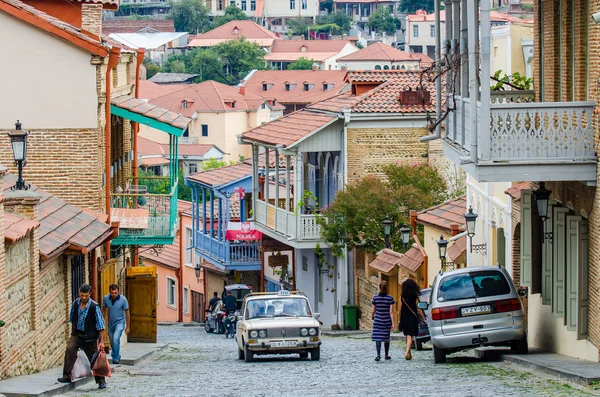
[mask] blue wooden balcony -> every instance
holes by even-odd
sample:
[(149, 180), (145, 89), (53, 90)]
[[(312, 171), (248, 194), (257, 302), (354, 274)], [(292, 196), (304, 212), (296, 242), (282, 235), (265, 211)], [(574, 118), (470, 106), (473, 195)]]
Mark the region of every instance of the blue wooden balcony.
[(206, 260), (215, 265), (224, 269), (241, 271), (246, 270), (260, 270), (261, 263), (260, 256), (260, 242), (235, 242), (224, 240), (220, 240), (205, 233), (200, 229), (196, 234), (195, 249), (196, 253)]

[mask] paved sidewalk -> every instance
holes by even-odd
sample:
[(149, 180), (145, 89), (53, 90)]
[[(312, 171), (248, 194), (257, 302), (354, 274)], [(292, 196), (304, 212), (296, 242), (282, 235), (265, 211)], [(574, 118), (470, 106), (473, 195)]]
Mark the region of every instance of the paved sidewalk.
[(524, 367), (542, 372), (558, 377), (567, 381), (587, 385), (600, 382), (600, 364), (598, 363), (574, 358), (559, 354), (547, 352), (539, 350), (530, 349), (530, 353), (526, 355), (521, 355), (511, 354), (509, 350), (503, 349), (497, 349), (479, 348), (474, 350), (477, 357), (493, 360), (498, 359), (516, 364)]
[[(69, 384), (58, 383), (57, 378), (62, 377), (62, 367), (56, 367), (36, 374), (26, 375), (7, 379), (0, 382), (0, 394), (9, 397), (45, 397), (61, 395), (69, 391), (94, 381), (93, 377), (79, 379)], [(168, 346), (168, 344), (162, 343), (129, 343), (122, 346), (121, 353), (121, 365), (134, 365), (153, 354), (162, 350)]]

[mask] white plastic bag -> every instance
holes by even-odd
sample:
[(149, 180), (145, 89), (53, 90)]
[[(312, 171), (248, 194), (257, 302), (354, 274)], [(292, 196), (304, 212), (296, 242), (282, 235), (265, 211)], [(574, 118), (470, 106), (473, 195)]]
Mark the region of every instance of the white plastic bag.
[(79, 348), (77, 355), (77, 359), (73, 367), (71, 374), (71, 379), (75, 379), (87, 377), (92, 375), (92, 373), (89, 360), (83, 350)]

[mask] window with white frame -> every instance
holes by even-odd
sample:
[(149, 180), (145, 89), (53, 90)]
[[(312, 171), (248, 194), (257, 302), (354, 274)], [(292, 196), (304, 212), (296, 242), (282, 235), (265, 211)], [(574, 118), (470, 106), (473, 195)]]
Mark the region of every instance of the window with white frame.
[(251, 4), (250, 2), (251, 7), (251, 11), (255, 11), (256, 9), (256, 0), (251, 0)]
[(242, 11), (246, 11), (247, 9), (247, 0), (242, 0), (241, 3), (241, 7)]
[(417, 25), (413, 25), (413, 37), (418, 38), (419, 36), (419, 26)]
[(436, 36), (436, 32), (435, 25), (430, 25), (430, 36), (433, 38), (437, 37)]
[(296, 9), (296, 0), (290, 0), (290, 9)]
[(193, 162), (191, 163), (189, 163), (188, 168), (189, 174), (192, 174), (198, 172), (198, 167), (197, 163)]
[(187, 227), (186, 226), (185, 233), (186, 249), (185, 254), (185, 258), (186, 264), (192, 264), (193, 258), (192, 252), (193, 242), (193, 237), (191, 228)]
[(307, 9), (307, 5), (308, 1), (306, 0), (302, 0), (302, 4), (301, 2), (302, 6), (301, 5), (302, 9), (306, 10)]
[(176, 296), (176, 280), (175, 280), (171, 278), (167, 277), (167, 281), (166, 300), (166, 304), (169, 306), (175, 306)]
[(189, 290), (187, 287), (183, 287), (183, 313), (189, 313)]

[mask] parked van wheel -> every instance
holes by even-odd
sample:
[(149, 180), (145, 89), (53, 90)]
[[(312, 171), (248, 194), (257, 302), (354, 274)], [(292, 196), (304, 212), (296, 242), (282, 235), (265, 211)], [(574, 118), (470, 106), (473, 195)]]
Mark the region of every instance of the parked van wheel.
[(443, 350), (438, 348), (434, 345), (433, 347), (434, 363), (438, 364), (439, 363), (445, 363), (446, 361), (446, 352)]
[(527, 336), (524, 336), (523, 338), (519, 340), (511, 341), (511, 351), (516, 354), (527, 354), (528, 352), (528, 347)]

